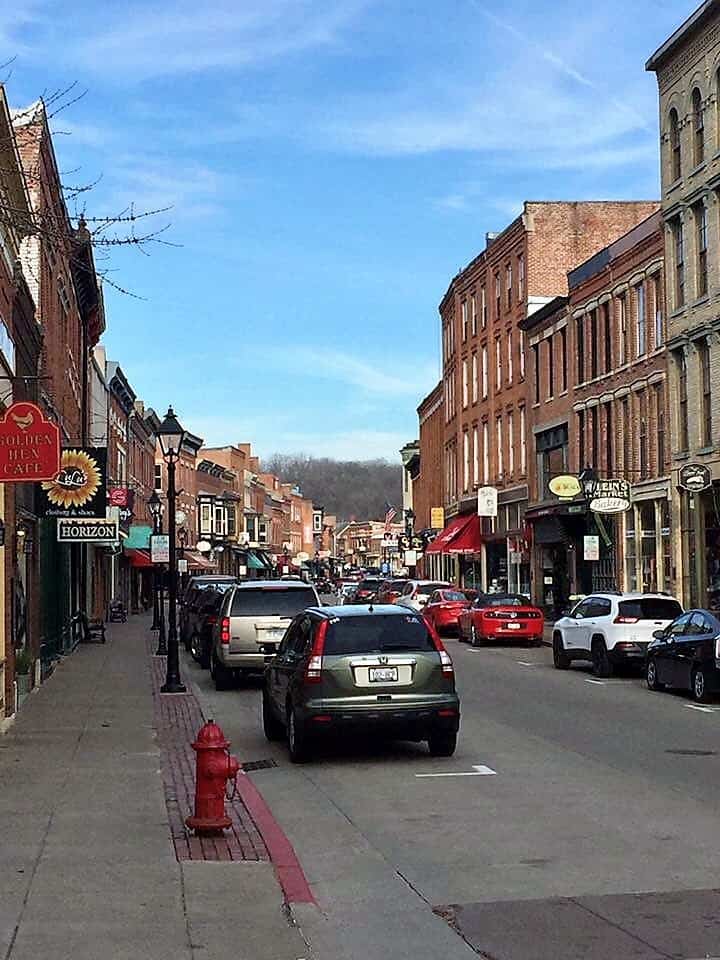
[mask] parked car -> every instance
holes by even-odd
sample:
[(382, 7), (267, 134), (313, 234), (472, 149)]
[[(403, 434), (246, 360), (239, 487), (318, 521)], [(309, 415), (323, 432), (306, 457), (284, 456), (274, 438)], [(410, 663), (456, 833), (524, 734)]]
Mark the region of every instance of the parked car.
[(459, 629), (458, 619), (461, 613), (470, 606), (470, 602), (464, 592), (453, 589), (443, 589), (434, 591), (424, 609), (424, 616), (434, 627), (439, 634), (449, 631), (457, 633)]
[(401, 595), (404, 588), (408, 581), (407, 578), (401, 578), (397, 579), (389, 579), (384, 582), (379, 589), (377, 598), (378, 602), (383, 604), (394, 603)]
[(367, 604), (375, 602), (377, 598), (377, 593), (383, 582), (383, 578), (379, 577), (366, 577), (358, 583), (354, 593), (348, 602), (355, 604)]
[(532, 604), (528, 598), (519, 594), (481, 594), (461, 611), (458, 618), (459, 636), (460, 641), (468, 641), (475, 647), (487, 642), (515, 642), (520, 641), (538, 643), (542, 641), (544, 626), (544, 616), (542, 610)]
[(201, 632), (201, 602), (205, 590), (212, 589), (219, 584), (229, 586), (238, 582), (236, 577), (226, 575), (210, 574), (192, 576), (189, 580), (179, 608), (179, 639), (185, 646), (186, 650), (190, 651), (192, 636)]
[(357, 589), (357, 583), (350, 582), (348, 583), (343, 583), (339, 591), (339, 600), (340, 604), (344, 604), (351, 603)]
[(189, 649), (192, 656), (204, 669), (209, 669), (214, 629), (217, 624), (224, 596), (231, 587), (233, 582), (219, 582), (202, 591), (197, 602), (199, 610), (195, 617), (195, 628), (190, 638)]
[(423, 580), (408, 580), (404, 587), (401, 595), (396, 601), (397, 604), (404, 606), (416, 611), (420, 611), (427, 603), (431, 595), (438, 589), (447, 589), (452, 587), (451, 583)]
[(590, 660), (596, 677), (610, 677), (619, 664), (641, 664), (645, 662), (646, 652), (655, 632), (664, 629), (683, 612), (680, 603), (669, 595), (655, 593), (600, 593), (584, 597), (569, 613), (558, 620), (553, 626), (553, 658), (556, 669), (567, 669), (573, 660)]
[(348, 606), (308, 609), (292, 621), (276, 654), (266, 668), (263, 695), (263, 721), (266, 737), (272, 741), (287, 738), (292, 762), (308, 760), (316, 739), (333, 731), (360, 729), (411, 741), (427, 740), (432, 756), (450, 756), (455, 752), (460, 716), (460, 702), (456, 692), (453, 663), (434, 629), (419, 615), (394, 605), (378, 605), (373, 608)]
[(246, 673), (263, 670), (267, 657), (273, 654), (292, 618), (310, 606), (319, 606), (319, 599), (313, 585), (297, 580), (276, 580), (272, 581), (248, 581), (237, 583), (225, 595), (213, 633), (210, 669), (217, 690), (228, 689), (235, 679)]
[(682, 614), (663, 629), (655, 630), (647, 651), (646, 673), (647, 685), (651, 690), (674, 688), (691, 691), (694, 699), (700, 703), (707, 702), (713, 694), (720, 692), (720, 621), (715, 614), (705, 610), (695, 609)]

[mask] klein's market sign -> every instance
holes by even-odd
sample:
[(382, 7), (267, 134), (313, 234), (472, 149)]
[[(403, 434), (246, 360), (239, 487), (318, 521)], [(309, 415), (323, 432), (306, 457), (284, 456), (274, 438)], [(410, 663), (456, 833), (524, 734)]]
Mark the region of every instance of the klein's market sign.
[(60, 468), (53, 479), (40, 483), (44, 498), (43, 512), (46, 517), (60, 517), (95, 518), (105, 514), (107, 506), (105, 481), (107, 448), (74, 448), (63, 450), (60, 459)]
[(39, 407), (29, 402), (15, 402), (0, 418), (0, 482), (31, 482), (53, 480), (58, 474), (61, 459), (59, 426), (45, 417)]
[(608, 514), (622, 513), (629, 509), (631, 501), (629, 481), (617, 478), (606, 478), (585, 481), (585, 494), (588, 501), (590, 511), (595, 513)]
[(101, 518), (57, 518), (57, 542), (116, 543), (119, 538), (118, 521)]

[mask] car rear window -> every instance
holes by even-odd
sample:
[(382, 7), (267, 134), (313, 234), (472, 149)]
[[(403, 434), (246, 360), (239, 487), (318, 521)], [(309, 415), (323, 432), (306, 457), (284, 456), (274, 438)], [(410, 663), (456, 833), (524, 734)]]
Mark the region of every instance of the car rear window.
[(623, 617), (652, 620), (673, 620), (683, 612), (681, 605), (675, 599), (647, 598), (620, 601), (619, 606), (619, 615)]
[(374, 615), (353, 618), (343, 617), (330, 621), (325, 640), (324, 653), (330, 655), (368, 654), (388, 651), (430, 651), (435, 649), (432, 638), (424, 621), (412, 616), (382, 615)]
[(232, 601), (231, 616), (278, 616), (291, 618), (311, 606), (316, 606), (318, 602), (315, 593), (312, 589), (291, 589), (280, 587), (242, 589), (237, 589)]
[(490, 596), (479, 598), (477, 602), (479, 606), (529, 606), (530, 602), (528, 598), (520, 595), (490, 595)]
[(378, 588), (382, 581), (378, 579), (363, 579), (358, 585), (358, 590), (373, 590)]
[(466, 597), (465, 594), (459, 591), (453, 591), (447, 590), (441, 592), (441, 598), (446, 601), (466, 601)]
[(435, 583), (424, 583), (418, 584), (417, 589), (418, 594), (424, 595), (428, 595), (436, 590), (440, 590), (446, 588), (447, 584), (442, 582)]
[(390, 583), (390, 588), (394, 591), (401, 590), (406, 586), (407, 580), (395, 580)]

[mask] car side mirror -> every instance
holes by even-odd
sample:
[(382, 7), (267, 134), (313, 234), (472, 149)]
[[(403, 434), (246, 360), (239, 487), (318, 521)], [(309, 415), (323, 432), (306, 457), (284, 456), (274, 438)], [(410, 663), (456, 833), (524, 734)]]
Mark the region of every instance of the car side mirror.
[(655, 630), (652, 635), (655, 640), (661, 641), (665, 641), (667, 637), (664, 630)]

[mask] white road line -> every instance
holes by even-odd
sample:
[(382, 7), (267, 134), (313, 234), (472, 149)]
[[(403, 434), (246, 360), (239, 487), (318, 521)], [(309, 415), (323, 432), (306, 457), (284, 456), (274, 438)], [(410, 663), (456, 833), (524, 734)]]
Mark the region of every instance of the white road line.
[(415, 774), (415, 778), (432, 778), (461, 777), (488, 776), (497, 775), (493, 769), (484, 765), (473, 765), (472, 772), (451, 772), (437, 773)]
[(523, 661), (516, 661), (517, 664), (525, 666), (532, 667), (536, 666), (537, 664), (533, 662)]
[(705, 706), (694, 704), (687, 704), (687, 703), (683, 705), (687, 708), (706, 713), (716, 713), (720, 708), (715, 707)]
[(605, 681), (592, 678), (584, 678), (584, 682), (600, 685), (605, 685)]

